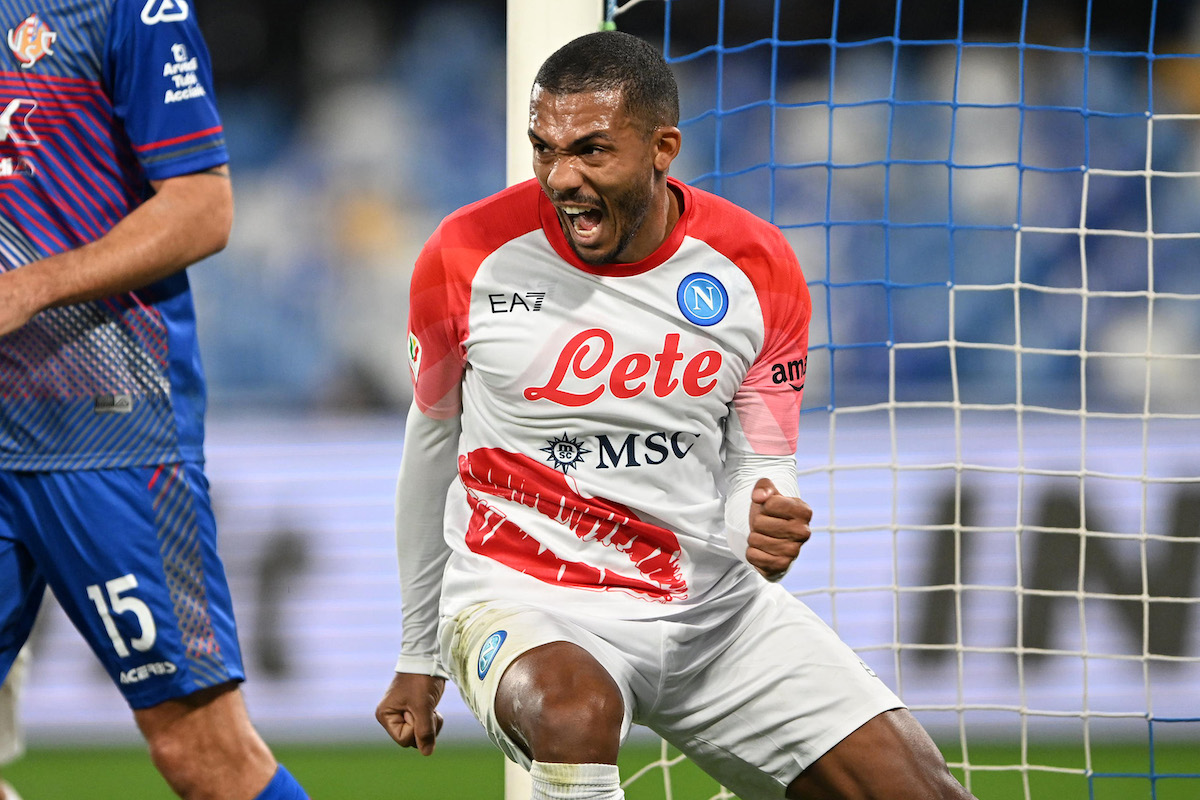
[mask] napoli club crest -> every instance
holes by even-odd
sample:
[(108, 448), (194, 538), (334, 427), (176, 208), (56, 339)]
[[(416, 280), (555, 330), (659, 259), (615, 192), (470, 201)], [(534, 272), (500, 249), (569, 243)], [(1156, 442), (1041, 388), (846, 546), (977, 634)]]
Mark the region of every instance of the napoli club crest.
[(487, 637), (480, 649), (477, 662), (477, 672), (479, 679), (483, 680), (490, 668), (500, 648), (507, 636), (506, 631), (498, 630)]
[(58, 35), (34, 13), (29, 16), (17, 26), (8, 31), (7, 40), (10, 49), (20, 63), (23, 69), (28, 69), (45, 56), (53, 54), (52, 46)]
[(699, 326), (711, 326), (721, 321), (727, 312), (729, 304), (729, 296), (724, 286), (714, 276), (699, 272), (688, 275), (680, 284), (677, 291), (677, 301), (679, 309), (688, 320)]

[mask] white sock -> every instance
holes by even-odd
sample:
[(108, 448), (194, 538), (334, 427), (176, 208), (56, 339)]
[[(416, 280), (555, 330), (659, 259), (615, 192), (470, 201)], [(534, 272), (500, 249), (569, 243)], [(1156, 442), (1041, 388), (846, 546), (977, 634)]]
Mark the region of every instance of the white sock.
[(530, 800), (624, 800), (625, 796), (621, 788), (618, 766), (608, 764), (579, 764), (545, 763), (534, 760), (530, 772), (533, 788)]
[(21, 798), (13, 787), (2, 779), (0, 779), (0, 788), (3, 792), (3, 796), (8, 800), (21, 800)]

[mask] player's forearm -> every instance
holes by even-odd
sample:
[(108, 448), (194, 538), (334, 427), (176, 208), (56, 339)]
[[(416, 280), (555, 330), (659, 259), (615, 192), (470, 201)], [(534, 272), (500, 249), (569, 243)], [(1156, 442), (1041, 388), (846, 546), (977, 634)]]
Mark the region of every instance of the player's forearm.
[(749, 521), (752, 489), (760, 478), (769, 478), (780, 493), (793, 497), (799, 497), (796, 473), (795, 457), (789, 456), (767, 456), (759, 455), (727, 445), (726, 458), (726, 478), (725, 521), (727, 542), (734, 556), (743, 562), (747, 562), (747, 546), (750, 529)]
[(403, 631), (401, 657), (397, 665), (398, 671), (432, 674), (437, 650), (437, 625), (443, 570), (450, 551), (443, 536), (443, 520), (447, 490), (457, 474), (457, 454), (460, 429), (458, 419), (434, 420), (421, 413), (414, 402), (408, 415), (404, 448), (397, 485), (396, 506), (396, 539), (401, 588)]
[(138, 289), (176, 272), (226, 246), (233, 219), (233, 197), (227, 169), (222, 166), (211, 171), (176, 177), (155, 183), (156, 193), (94, 242), (32, 263), (10, 273), (8, 297), (31, 316), (47, 308), (99, 299)]

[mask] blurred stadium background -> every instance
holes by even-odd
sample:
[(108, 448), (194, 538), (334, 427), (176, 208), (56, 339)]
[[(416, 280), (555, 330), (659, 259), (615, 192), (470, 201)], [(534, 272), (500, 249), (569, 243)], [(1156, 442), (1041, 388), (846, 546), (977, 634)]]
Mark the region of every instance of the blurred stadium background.
[[(890, 42), (841, 49), (832, 81), (828, 39), (836, 10), (838, 42), (867, 42), (894, 34), (896, 0), (783, 1), (778, 18), (770, 1), (674, 0), (670, 53), (751, 42), (779, 26), (791, 40), (814, 39), (772, 63), (762, 48), (677, 62), (689, 125), (677, 174), (749, 206), (788, 229), (819, 299), (801, 467), (812, 478), (809, 499), (845, 536), (836, 561), (830, 545), (814, 544), (791, 582), (911, 701), (930, 705), (924, 718), (955, 759), (976, 765), (1043, 765), (1033, 772), (1034, 797), (1195, 797), (1200, 784), (1119, 777), (1200, 773), (1200, 690), (1196, 563), (1198, 511), (1195, 476), (1200, 377), (1200, 245), (1200, 120), (1200, 69), (1192, 59), (1160, 61), (1149, 81), (1146, 64), (1115, 57), (1074, 58), (1051, 49), (960, 52), (934, 47), (906, 51), (896, 71)], [(250, 676), (246, 694), (259, 727), (309, 778), (315, 797), (500, 797), (500, 760), (481, 745), (483, 732), (450, 692), (440, 774), (418, 792), (409, 782), (435, 768), (389, 750), (371, 714), (394, 661), (400, 618), (391, 533), (391, 495), (410, 395), (404, 350), (408, 276), (417, 251), (443, 214), (505, 185), (504, 0), (197, 0), (194, 6), (211, 46), (238, 201), (234, 235), (227, 250), (192, 271), (210, 391), (209, 468)], [(1142, 425), (1096, 420), (1089, 469), (1116, 475), (1151, 452), (1162, 463), (1091, 494), (1108, 531), (1167, 531), (1184, 541), (1165, 559), (1141, 538), (1111, 535), (1113, 558), (1131, 558), (1172, 577), (1173, 617), (1103, 601), (1080, 630), (1048, 624), (1033, 643), (1012, 590), (918, 593), (903, 607), (895, 586), (961, 584), (971, 564), (978, 583), (1012, 584), (1011, 531), (1011, 485), (983, 469), (973, 485), (961, 482), (962, 463), (1013, 450), (1012, 428), (929, 415), (901, 431), (927, 468), (896, 478), (896, 402), (1011, 403), (1079, 412), (1081, 392), (1088, 412), (1152, 412), (1180, 423), (1147, 435)], [(8, 772), (21, 789), (84, 776), (94, 798), (168, 796), (140, 754), (128, 712), (59, 611), (50, 602), (35, 634), (36, 661), (24, 707), (32, 753)], [(907, 40), (1086, 41), (1103, 53), (1145, 51), (1152, 13), (1155, 53), (1200, 53), (1200, 16), (1194, 2), (1029, 0), (1025, 27), (1017, 0), (905, 0), (902, 32)], [(1022, 278), (1041, 287), (1071, 286), (1086, 261), (1090, 313), (1067, 307), (1056, 292), (1022, 293), (1020, 337), (1034, 352), (1015, 362), (1002, 346), (955, 360), (942, 348), (893, 349), (896, 341), (1012, 342), (1013, 302), (994, 302), (994, 292), (962, 293), (948, 310), (947, 281), (999, 286), (1012, 278), (1016, 216), (1047, 231), (1021, 239)], [(938, 562), (940, 522), (966, 515), (965, 495), (981, 532), (971, 561)], [(1153, 343), (1147, 341), (1147, 242), (1134, 236), (1081, 243), (1081, 214), (1090, 228), (1176, 233), (1155, 243)], [(1147, 107), (1165, 118), (1154, 131), (1154, 167), (1181, 179), (1159, 183), (1150, 222), (1144, 178), (1117, 173), (1146, 168)], [(619, 28), (662, 42), (664, 2), (647, 0), (620, 17)], [(719, 118), (707, 116), (717, 85), (727, 108), (771, 95), (794, 103), (784, 124), (757, 107)], [(1028, 459), (1048, 473), (1081, 456), (1030, 430)], [(966, 107), (940, 115), (871, 101), (888, 95), (954, 97)], [(990, 167), (953, 171), (953, 208), (946, 173), (918, 168), (948, 156), (930, 149), (952, 135), (957, 162)], [(1031, 734), (1095, 739), (1087, 750), (1032, 754)], [(1071, 528), (1047, 483), (1031, 524)], [(1052, 656), (1015, 675), (1013, 641), (1043, 648)], [(1126, 356), (1099, 360), (1085, 382), (1078, 359), (1055, 355), (1081, 347)], [(896, 519), (919, 521), (928, 536), (896, 552)], [(981, 797), (1025, 797), (1030, 770), (1013, 779)], [(1141, 661), (1154, 617), (1170, 629), (1155, 640), (1162, 662)], [(1080, 155), (1114, 171), (1081, 188)], [(882, 411), (829, 424), (832, 409), (877, 407)], [(785, 172), (752, 168), (770, 157), (814, 167)], [(861, 467), (836, 479), (821, 472), (831, 456)], [(1155, 726), (1124, 712), (1131, 704), (1177, 722)], [(1080, 104), (1081, 86), (1096, 114), (1084, 122), (1060, 108)], [(883, 216), (898, 223), (883, 229), (829, 223)], [(949, 624), (975, 651), (943, 650)], [(1017, 57), (1041, 60), (1028, 81), (1017, 82)], [(657, 758), (657, 744), (639, 739), (634, 761)], [(130, 746), (89, 761), (79, 747)], [(843, 103), (838, 119), (804, 99)], [(694, 795), (677, 783), (675, 798), (709, 797), (702, 780)], [(957, 685), (961, 696), (944, 707), (936, 692)], [(1147, 354), (1154, 358), (1152, 402), (1145, 391)], [(1029, 707), (1047, 709), (1041, 727), (1029, 727)], [(111, 795), (97, 783), (100, 772), (118, 777)], [(1100, 790), (1083, 772), (1113, 773)], [(1082, 645), (1112, 658), (1074, 658)], [(957, 226), (946, 258), (946, 214)], [(927, 646), (898, 655), (899, 638)], [(958, 272), (929, 274), (944, 259)], [(860, 167), (829, 171), (826, 160)]]

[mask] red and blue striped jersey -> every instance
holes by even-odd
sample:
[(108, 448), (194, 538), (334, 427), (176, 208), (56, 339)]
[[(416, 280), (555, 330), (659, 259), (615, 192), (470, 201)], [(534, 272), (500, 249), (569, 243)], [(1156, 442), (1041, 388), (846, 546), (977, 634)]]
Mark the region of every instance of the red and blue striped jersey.
[[(228, 161), (214, 96), (209, 56), (189, 0), (0, 0), (0, 168), (0, 269), (8, 270), (98, 239), (150, 195), (150, 182), (210, 168)], [(19, 330), (0, 338), (0, 469), (51, 470), (130, 466), (202, 458), (205, 383), (196, 344), (195, 317), (187, 276), (183, 271), (142, 289), (100, 301), (45, 310)]]

